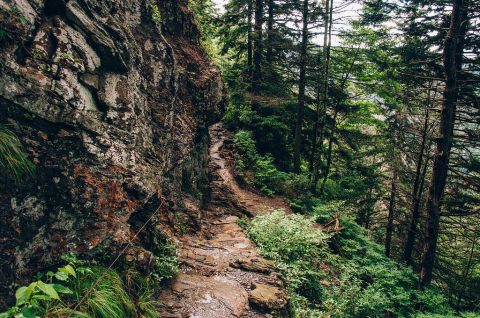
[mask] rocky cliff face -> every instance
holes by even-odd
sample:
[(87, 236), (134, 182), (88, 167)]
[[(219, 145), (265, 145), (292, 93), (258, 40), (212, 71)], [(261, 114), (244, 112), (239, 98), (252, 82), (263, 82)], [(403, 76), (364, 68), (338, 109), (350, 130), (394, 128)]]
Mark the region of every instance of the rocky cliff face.
[(0, 0), (0, 22), (2, 30), (0, 48), (0, 124), (7, 124), (21, 139), (30, 158), (37, 167), (35, 175), (28, 183), (18, 187), (4, 182), (0, 186), (0, 287), (0, 299), (4, 300), (13, 287), (26, 277), (59, 261), (60, 254), (70, 251), (90, 254), (101, 253), (108, 258), (125, 245), (144, 221), (157, 211), (148, 228), (127, 252), (126, 260), (144, 268), (151, 266), (154, 255), (151, 248), (157, 239), (175, 227), (179, 219), (194, 225), (200, 217), (193, 204), (206, 190), (206, 162), (208, 154), (208, 125), (218, 120), (224, 100), (222, 83), (219, 74), (200, 45), (199, 34), (185, 0)]

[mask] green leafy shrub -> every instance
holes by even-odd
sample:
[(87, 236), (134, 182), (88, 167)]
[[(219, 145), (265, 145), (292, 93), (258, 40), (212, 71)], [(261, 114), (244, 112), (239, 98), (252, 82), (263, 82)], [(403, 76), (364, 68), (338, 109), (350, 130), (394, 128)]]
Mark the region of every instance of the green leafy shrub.
[(256, 243), (261, 254), (275, 261), (277, 268), (283, 273), (290, 299), (293, 317), (336, 317), (340, 318), (387, 317), (450, 317), (452, 311), (443, 295), (432, 288), (421, 292), (416, 289), (417, 279), (411, 269), (398, 264), (383, 255), (383, 247), (373, 241), (367, 234), (365, 230), (348, 217), (341, 217), (340, 224), (344, 229), (332, 236), (326, 234), (315, 224), (315, 220), (329, 221), (332, 215), (341, 211), (347, 213), (351, 208), (345, 207), (342, 202), (333, 202), (329, 204), (315, 207), (312, 211), (313, 216), (287, 215), (281, 211), (275, 211), (270, 214), (257, 216), (251, 221), (241, 220), (241, 225), (252, 240)]
[(177, 250), (176, 246), (174, 242), (167, 238), (164, 240), (156, 244), (153, 251), (156, 257), (156, 266), (153, 275), (156, 280), (160, 282), (164, 280), (172, 278), (178, 271), (179, 266), (178, 261), (177, 254)]
[(37, 280), (31, 283), (27, 286), (23, 286), (17, 289), (15, 295), (16, 301), (16, 305), (0, 315), (1, 318), (8, 318), (12, 317), (19, 318), (27, 318), (47, 315), (50, 310), (61, 302), (60, 295), (73, 295), (74, 293), (68, 286), (70, 282), (77, 278), (77, 272), (71, 264), (58, 269), (55, 273), (50, 271), (44, 275), (37, 275)]
[[(258, 154), (255, 142), (250, 131), (240, 130), (235, 134), (234, 141), (236, 146), (240, 153), (240, 157), (237, 157), (236, 164), (237, 172), (240, 177), (243, 177), (245, 182), (257, 187), (265, 194), (271, 196), (275, 194), (283, 193), (285, 188), (285, 183), (288, 178), (287, 174), (278, 170), (274, 164), (271, 156), (262, 156)], [(244, 176), (247, 170), (253, 171), (254, 180), (249, 180)]]
[(288, 215), (282, 210), (277, 210), (268, 214), (260, 215), (253, 219), (247, 228), (247, 233), (256, 243), (262, 254), (271, 259), (285, 261), (295, 261), (306, 257), (306, 259), (319, 257), (325, 254), (327, 247), (327, 241), (329, 236), (320, 230), (313, 227), (313, 219), (294, 214)]
[(275, 260), (278, 267), (283, 273), (290, 296), (294, 314), (299, 317), (311, 310), (315, 310), (315, 304), (323, 298), (324, 288), (320, 283), (325, 274), (319, 270), (320, 266), (326, 255), (329, 236), (317, 228), (313, 228), (313, 219), (298, 215), (287, 215), (282, 211), (277, 210), (269, 214), (257, 216), (248, 224), (244, 224), (247, 233), (257, 245), (261, 254), (268, 258)]
[(37, 280), (26, 286), (20, 287), (16, 292), (16, 305), (5, 312), (0, 314), (0, 318), (35, 318), (39, 317), (52, 318), (56, 317), (61, 318), (69, 317), (76, 318), (158, 318), (157, 308), (158, 304), (154, 299), (154, 289), (152, 285), (152, 280), (135, 271), (127, 270), (124, 279), (114, 270), (99, 266), (88, 267), (84, 266), (76, 266), (75, 263), (71, 263), (53, 272), (37, 275)]
[(234, 135), (234, 140), (236, 147), (240, 150), (248, 165), (254, 164), (259, 156), (256, 149), (256, 145), (251, 132), (244, 130), (240, 130)]
[(161, 25), (162, 21), (162, 16), (160, 11), (155, 1), (151, 0), (149, 2), (149, 8), (150, 6), (152, 20), (158, 25)]
[(239, 103), (237, 104), (233, 103), (229, 103), (226, 108), (226, 111), (223, 120), (226, 124), (229, 129), (236, 130), (240, 130), (252, 125), (252, 123), (260, 116), (256, 112), (251, 109), (251, 103)]

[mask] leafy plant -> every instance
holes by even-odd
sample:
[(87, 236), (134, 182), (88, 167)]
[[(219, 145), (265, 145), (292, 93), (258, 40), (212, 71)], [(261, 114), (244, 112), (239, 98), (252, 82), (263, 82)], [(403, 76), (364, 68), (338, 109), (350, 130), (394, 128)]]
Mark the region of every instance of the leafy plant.
[(60, 295), (72, 295), (73, 291), (65, 284), (72, 278), (78, 276), (75, 270), (71, 265), (67, 265), (60, 268), (54, 273), (49, 271), (45, 276), (45, 281), (40, 279), (25, 286), (18, 288), (15, 294), (16, 302), (15, 306), (9, 309), (7, 312), (0, 314), (0, 318), (7, 318), (11, 317), (20, 318), (29, 318), (41, 316), (46, 314), (51, 306), (55, 306), (61, 302)]
[(313, 219), (294, 214), (288, 215), (282, 210), (276, 210), (271, 213), (257, 216), (249, 225), (247, 229), (247, 233), (256, 243), (262, 254), (271, 259), (286, 261), (294, 261), (304, 258), (320, 257), (326, 252), (327, 246), (328, 235), (318, 229), (313, 227)]
[(268, 258), (275, 260), (277, 266), (283, 273), (290, 296), (294, 317), (304, 317), (306, 313), (313, 314), (309, 309), (314, 310), (314, 306), (322, 297), (324, 288), (320, 282), (325, 275), (318, 269), (322, 260), (326, 256), (329, 236), (313, 225), (314, 220), (300, 215), (286, 215), (284, 211), (278, 210), (271, 213), (255, 217), (250, 223), (242, 222), (247, 234), (257, 245), (261, 254)]
[(150, 3), (150, 7), (152, 19), (157, 25), (161, 25), (162, 21), (162, 16), (160, 11), (157, 5), (154, 1), (155, 0), (150, 0), (149, 5)]
[[(240, 156), (236, 161), (237, 174), (244, 179), (244, 181), (257, 187), (265, 194), (271, 196), (275, 194), (282, 193), (284, 188), (285, 183), (288, 178), (287, 174), (278, 170), (274, 164), (272, 156), (262, 156), (258, 154), (255, 142), (250, 131), (240, 130), (235, 135), (234, 140), (235, 144), (240, 152)], [(248, 170), (252, 171), (254, 176), (253, 181), (246, 178), (245, 173)]]
[(277, 268), (282, 272), (290, 298), (293, 317), (319, 317), (354, 318), (391, 316), (396, 317), (415, 317), (421, 313), (420, 317), (452, 317), (452, 310), (441, 293), (433, 289), (418, 291), (416, 278), (411, 269), (402, 266), (384, 256), (382, 246), (376, 243), (367, 235), (365, 230), (348, 217), (341, 217), (340, 224), (344, 229), (332, 236), (324, 233), (314, 220), (326, 221), (331, 219), (331, 215), (351, 208), (344, 207), (341, 201), (314, 208), (311, 216), (287, 215), (282, 211), (275, 211), (270, 214), (257, 216), (251, 222), (244, 219), (238, 222), (256, 244), (261, 254), (275, 261)]
[(0, 314), (0, 318), (52, 318), (56, 317), (61, 318), (69, 317), (82, 318), (158, 318), (157, 308), (158, 304), (154, 299), (154, 289), (153, 280), (133, 270), (127, 270), (125, 274), (125, 280), (114, 270), (99, 266), (88, 267), (71, 255), (63, 257), (72, 263), (60, 268), (55, 272), (49, 272), (45, 274), (37, 274), (37, 280), (26, 286), (20, 287), (16, 292), (16, 305)]
[(158, 243), (155, 247), (154, 252), (156, 256), (156, 266), (155, 270), (153, 274), (155, 279), (160, 282), (166, 279), (172, 278), (178, 271), (179, 266), (177, 256), (177, 251), (176, 246), (174, 242), (167, 238), (162, 242)]

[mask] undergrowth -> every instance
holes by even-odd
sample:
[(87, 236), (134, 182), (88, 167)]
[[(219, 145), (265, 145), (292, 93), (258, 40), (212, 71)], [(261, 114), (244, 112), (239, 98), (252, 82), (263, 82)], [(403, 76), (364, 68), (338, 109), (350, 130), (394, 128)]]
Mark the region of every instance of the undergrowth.
[(257, 245), (261, 254), (267, 258), (273, 259), (284, 277), (289, 295), (293, 317), (336, 317), (340, 318), (387, 317), (479, 317), (469, 313), (454, 314), (441, 293), (434, 289), (418, 291), (416, 278), (411, 269), (398, 264), (384, 256), (382, 247), (367, 236), (365, 230), (348, 217), (341, 218), (342, 230), (332, 235), (327, 234), (318, 226), (314, 226), (317, 220), (327, 218), (325, 212), (332, 209), (318, 206), (316, 215), (307, 216), (297, 215), (286, 215), (282, 210), (255, 217), (252, 221), (242, 220), (241, 225), (249, 236)]
[[(248, 184), (259, 188), (262, 193), (269, 196), (276, 194), (282, 193), (285, 182), (288, 178), (287, 174), (278, 170), (274, 165), (272, 157), (267, 155), (263, 156), (258, 154), (255, 142), (250, 131), (240, 130), (235, 134), (234, 141), (236, 146), (239, 151), (235, 162), (237, 174)], [(253, 176), (249, 177), (247, 172), (252, 172)]]
[(234, 142), (237, 150), (235, 161), (235, 170), (237, 175), (244, 183), (257, 188), (264, 194), (268, 196), (279, 195), (284, 196), (294, 211), (301, 213), (311, 210), (320, 201), (309, 192), (309, 175), (303, 174), (287, 173), (280, 170), (276, 167), (272, 156), (259, 154), (257, 148), (252, 132), (248, 130), (239, 130), (234, 137)]
[(59, 268), (54, 272), (41, 273), (36, 275), (36, 280), (28, 285), (18, 288), (16, 292), (16, 304), (5, 312), (0, 314), (0, 318), (68, 318), (159, 318), (158, 309), (158, 303), (155, 299), (155, 292), (162, 281), (172, 277), (178, 269), (178, 264), (176, 258), (175, 246), (164, 244), (166, 246), (161, 248), (165, 252), (164, 256), (158, 258), (155, 271), (147, 275), (143, 274), (132, 268), (127, 268), (120, 272), (102, 266), (89, 264), (84, 261), (77, 260), (75, 256), (68, 255), (63, 258), (68, 264)]

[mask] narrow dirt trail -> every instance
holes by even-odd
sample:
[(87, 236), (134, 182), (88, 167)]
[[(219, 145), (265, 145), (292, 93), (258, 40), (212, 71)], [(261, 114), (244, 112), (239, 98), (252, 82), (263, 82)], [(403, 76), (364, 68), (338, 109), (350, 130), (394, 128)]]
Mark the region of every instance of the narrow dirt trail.
[(254, 245), (243, 232), (236, 222), (242, 213), (254, 215), (272, 208), (288, 209), (288, 205), (280, 198), (268, 198), (242, 188), (237, 183), (231, 170), (232, 160), (230, 153), (226, 149), (228, 133), (218, 124), (209, 128), (212, 141), (210, 149), (211, 201), (202, 213), (202, 231), (196, 235), (186, 235), (181, 240), (180, 255), (181, 271), (161, 294), (159, 299), (162, 305), (161, 312), (162, 317), (220, 318), (239, 317), (271, 317), (272, 310), (278, 315), (285, 316), (287, 301), (280, 277), (275, 271), (271, 262), (264, 259), (258, 254)]
[[(218, 175), (216, 182), (218, 187), (226, 187), (230, 193), (229, 199), (236, 202), (239, 206), (247, 211), (247, 213), (254, 215), (273, 209), (281, 209), (291, 213), (291, 209), (282, 197), (276, 197), (272, 198), (260, 195), (256, 193), (243, 188), (236, 181), (232, 170), (233, 159), (230, 152), (226, 151), (226, 142), (232, 139), (228, 132), (219, 124), (210, 127), (210, 134), (212, 138), (212, 143), (210, 148), (211, 166), (210, 168)], [(212, 163), (214, 166), (212, 169)]]

